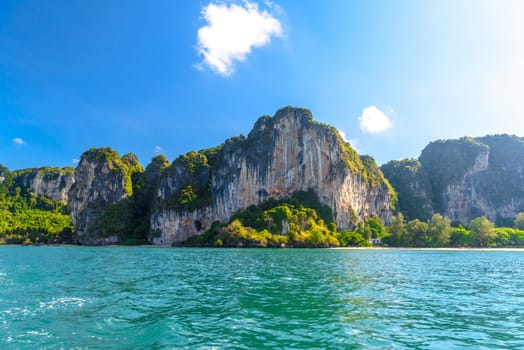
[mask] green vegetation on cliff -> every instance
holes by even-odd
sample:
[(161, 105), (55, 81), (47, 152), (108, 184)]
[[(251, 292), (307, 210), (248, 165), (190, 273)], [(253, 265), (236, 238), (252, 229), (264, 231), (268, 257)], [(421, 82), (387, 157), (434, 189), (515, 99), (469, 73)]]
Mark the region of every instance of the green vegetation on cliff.
[(415, 159), (406, 159), (398, 161), (391, 161), (381, 167), (383, 174), (387, 178), (398, 195), (398, 210), (406, 215), (407, 220), (416, 219), (427, 220), (431, 217), (431, 190), (425, 174), (419, 161)]
[(122, 172), (124, 178), (125, 190), (128, 196), (133, 195), (132, 177), (134, 173), (143, 172), (143, 168), (140, 164), (136, 155), (132, 153), (128, 153), (121, 157), (118, 152), (109, 147), (103, 148), (92, 148), (83, 153), (82, 158), (88, 161), (100, 164), (107, 164), (108, 169), (116, 173)]
[[(128, 232), (131, 225), (142, 219), (135, 213), (132, 198), (137, 188), (137, 178), (144, 172), (135, 154), (129, 153), (120, 157), (117, 151), (110, 148), (92, 148), (83, 153), (75, 173), (75, 183), (71, 189), (69, 201), (79, 202), (82, 209), (73, 213), (76, 224), (76, 238), (79, 243), (88, 242), (95, 242), (100, 238), (132, 234), (133, 230)], [(148, 230), (143, 233), (147, 234)]]
[(227, 224), (222, 224), (215, 222), (210, 229), (200, 235), (192, 237), (179, 245), (186, 246), (243, 247), (324, 247), (353, 246), (369, 246), (371, 238), (380, 238), (387, 232), (382, 223), (377, 217), (370, 217), (364, 222), (359, 223), (354, 231), (344, 230), (338, 231), (333, 219), (332, 210), (328, 206), (321, 204), (313, 190), (295, 192), (289, 199), (279, 201), (270, 199), (257, 206), (253, 205), (234, 214)]
[(0, 178), (4, 179), (0, 182), (0, 244), (43, 243), (71, 242), (72, 234), (73, 230), (70, 217), (66, 206), (43, 196), (34, 197), (30, 191), (26, 188), (22, 188), (15, 185), (12, 180), (13, 176), (6, 167), (0, 166)]
[(41, 181), (51, 181), (60, 179), (60, 183), (57, 189), (61, 191), (67, 186), (68, 178), (70, 179), (74, 173), (74, 167), (66, 167), (62, 168), (58, 167), (41, 167), (39, 168), (32, 168), (17, 170), (11, 173), (12, 186), (19, 187), (23, 189), (27, 188), (34, 179), (38, 176), (41, 178)]
[(170, 165), (165, 163), (156, 181), (160, 181), (161, 186), (167, 188), (166, 198), (162, 200), (158, 198), (154, 200), (154, 207), (192, 211), (207, 206), (211, 204), (211, 180), (212, 171), (218, 166), (220, 154), (224, 144), (217, 147), (205, 149), (198, 151), (192, 151), (180, 156)]
[(222, 146), (203, 150), (197, 152), (192, 151), (185, 154), (176, 159), (173, 163), (166, 171), (167, 174), (176, 178), (177, 184), (177, 188), (175, 192), (171, 194), (165, 205), (178, 210), (185, 210), (192, 211), (206, 206), (211, 205), (211, 177), (213, 166), (217, 166), (218, 156)]
[(8, 191), (12, 184), (12, 175), (8, 168), (1, 164), (0, 165), (0, 193), (4, 193), (4, 192)]
[(362, 155), (360, 158), (364, 166), (364, 171), (365, 177), (372, 188), (374, 188), (383, 185), (387, 188), (389, 196), (390, 205), (392, 209), (396, 209), (398, 198), (397, 193), (394, 188), (387, 179), (382, 172), (382, 171), (374, 159), (370, 156), (366, 155)]
[(312, 190), (305, 192), (296, 192), (290, 199), (278, 201), (271, 199), (258, 206), (251, 206), (236, 213), (227, 224), (214, 223), (211, 228), (201, 235), (193, 237), (181, 244), (188, 246), (234, 246), (257, 247), (278, 247), (282, 246), (305, 247), (319, 247), (338, 246), (336, 228), (330, 208), (320, 203)]
[(45, 166), (47, 167), (34, 168), (22, 169), (13, 171), (12, 174), (13, 178), (20, 178), (27, 175), (39, 174), (45, 179), (49, 179), (58, 178), (59, 176), (70, 175), (74, 174), (74, 167), (66, 167), (62, 168), (58, 167), (51, 167)]
[(131, 182), (132, 186), (132, 195), (113, 204), (104, 210), (102, 214), (93, 225), (93, 229), (99, 231), (102, 237), (117, 235), (121, 244), (145, 244), (149, 242), (150, 238), (149, 226), (152, 207), (154, 200), (155, 190), (158, 184), (160, 175), (166, 171), (170, 164), (166, 157), (162, 155), (158, 155), (153, 158), (151, 162), (143, 172), (137, 171), (132, 174)]

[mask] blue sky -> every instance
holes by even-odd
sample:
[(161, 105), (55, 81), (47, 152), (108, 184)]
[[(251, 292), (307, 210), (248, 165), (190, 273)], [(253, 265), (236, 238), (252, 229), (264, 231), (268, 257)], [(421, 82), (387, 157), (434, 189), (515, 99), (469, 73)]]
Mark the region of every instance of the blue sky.
[(338, 127), (361, 153), (370, 154), (381, 164), (389, 160), (418, 156), (423, 147), (432, 140), (499, 133), (524, 135), (524, 2), (504, 0), (412, 1), (219, 1), (147, 1), (3, 0), (0, 4), (0, 162), (12, 169), (31, 167), (73, 165), (87, 148), (110, 146), (122, 153), (135, 152), (144, 166), (160, 151), (172, 160), (184, 152), (215, 146), (232, 136), (247, 134), (258, 117), (288, 105), (310, 108), (317, 120)]

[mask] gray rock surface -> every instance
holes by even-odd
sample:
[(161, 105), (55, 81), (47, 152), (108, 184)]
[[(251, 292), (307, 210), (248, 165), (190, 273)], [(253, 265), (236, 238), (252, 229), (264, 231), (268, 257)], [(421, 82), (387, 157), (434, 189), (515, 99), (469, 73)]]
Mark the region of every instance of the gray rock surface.
[[(391, 193), (378, 167), (372, 169), (363, 164), (359, 156), (342, 139), (334, 128), (314, 122), (308, 110), (288, 107), (278, 111), (274, 117), (263, 117), (258, 120), (247, 138), (240, 137), (228, 140), (218, 153), (214, 166), (202, 167), (195, 173), (191, 174), (176, 160), (161, 181), (157, 193), (158, 208), (151, 216), (151, 230), (156, 233), (155, 243), (167, 244), (184, 240), (205, 230), (215, 221), (225, 222), (239, 209), (258, 204), (270, 198), (279, 199), (289, 198), (294, 192), (313, 189), (322, 203), (332, 207), (336, 224), (340, 228), (349, 228), (369, 216), (375, 215), (385, 222), (389, 221), (392, 213), (390, 198)], [(210, 200), (207, 206), (193, 210), (180, 209), (166, 204), (187, 183), (190, 176), (195, 176), (209, 182)]]

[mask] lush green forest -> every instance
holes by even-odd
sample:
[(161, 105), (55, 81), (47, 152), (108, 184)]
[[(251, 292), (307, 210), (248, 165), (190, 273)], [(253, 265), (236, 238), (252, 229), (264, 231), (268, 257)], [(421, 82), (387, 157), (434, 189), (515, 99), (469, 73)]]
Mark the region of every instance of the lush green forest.
[(227, 224), (214, 223), (211, 228), (201, 235), (193, 237), (180, 245), (187, 246), (245, 247), (328, 247), (339, 246), (339, 243), (331, 209), (327, 206), (321, 204), (312, 190), (305, 192), (297, 192), (287, 200), (278, 201), (271, 199), (258, 206), (251, 206), (244, 210), (238, 211)]
[(24, 244), (45, 243), (62, 243), (71, 242), (73, 237), (73, 229), (67, 207), (59, 202), (53, 201), (43, 196), (39, 196), (35, 197), (31, 192), (25, 191), (14, 184), (13, 179), (5, 167), (1, 167), (0, 170), (3, 179), (0, 185), (0, 244)]
[(517, 214), (514, 223), (514, 227), (496, 227), (496, 225), (484, 216), (472, 219), (467, 229), (461, 225), (455, 226), (451, 226), (449, 218), (443, 217), (439, 214), (434, 214), (430, 221), (421, 221), (417, 219), (406, 221), (401, 213), (397, 214), (393, 219), (382, 238), (383, 243), (390, 246), (407, 247), (493, 247), (524, 246), (524, 212)]
[(415, 220), (406, 221), (401, 212), (392, 218), (391, 224), (385, 227), (377, 217), (370, 217), (363, 223), (359, 223), (354, 230), (337, 230), (330, 208), (320, 203), (312, 190), (305, 192), (297, 192), (289, 200), (281, 201), (270, 200), (259, 206), (251, 206), (236, 213), (227, 224), (214, 223), (211, 228), (201, 235), (193, 237), (178, 245), (187, 246), (247, 247), (312, 247), (369, 246), (373, 243), (394, 247), (493, 247), (524, 246), (524, 212), (516, 215), (514, 227), (497, 227), (484, 216), (472, 220), (468, 228), (461, 226), (452, 226), (449, 219), (437, 213), (426, 221)]

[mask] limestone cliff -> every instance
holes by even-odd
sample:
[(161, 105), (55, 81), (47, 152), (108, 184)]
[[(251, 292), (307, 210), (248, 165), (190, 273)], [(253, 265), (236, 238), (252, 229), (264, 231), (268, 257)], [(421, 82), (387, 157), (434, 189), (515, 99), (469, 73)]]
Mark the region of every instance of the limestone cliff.
[(15, 185), (31, 192), (34, 197), (42, 195), (56, 201), (66, 204), (68, 201), (68, 193), (74, 182), (74, 168), (71, 167), (61, 168), (41, 167), (43, 168), (35, 168), (19, 170), (16, 171), (12, 174)]
[[(437, 141), (429, 144), (423, 151), (419, 159), (420, 169), (418, 177), (400, 176), (400, 169), (391, 162), (382, 167), (384, 173), (398, 191), (400, 210), (410, 217), (421, 217), (414, 207), (406, 207), (406, 201), (415, 197), (422, 198), (426, 206), (433, 213), (439, 212), (449, 217), (453, 221), (468, 225), (473, 218), (484, 215), (500, 224), (509, 225), (517, 213), (524, 210), (524, 139), (518, 137), (505, 135), (498, 135), (478, 138), (463, 138), (456, 140)], [(425, 186), (417, 187), (416, 182), (424, 182)]]
[(75, 182), (67, 195), (73, 223), (75, 227), (77, 242), (91, 244), (103, 244), (114, 243), (119, 240), (116, 235), (102, 231), (100, 219), (112, 205), (132, 195), (132, 174), (142, 170), (135, 155), (130, 154), (120, 157), (117, 152), (109, 148), (102, 148), (98, 149), (90, 149), (83, 154), (74, 174)]
[(312, 189), (323, 203), (332, 208), (336, 225), (341, 228), (349, 228), (368, 216), (375, 215), (385, 222), (390, 221), (394, 192), (371, 157), (361, 157), (343, 140), (334, 128), (315, 122), (308, 110), (288, 107), (278, 111), (274, 117), (265, 116), (259, 119), (247, 138), (239, 137), (228, 140), (219, 148), (190, 153), (176, 160), (161, 178), (157, 192), (156, 205), (151, 217), (151, 228), (154, 242), (164, 244), (184, 240), (205, 230), (215, 221), (225, 222), (238, 210), (264, 201), (270, 198), (281, 199), (290, 197), (294, 192)]

